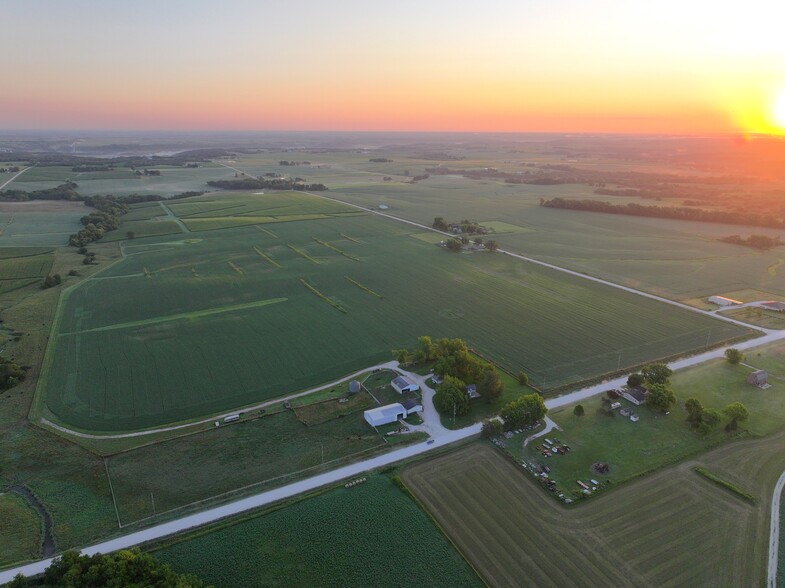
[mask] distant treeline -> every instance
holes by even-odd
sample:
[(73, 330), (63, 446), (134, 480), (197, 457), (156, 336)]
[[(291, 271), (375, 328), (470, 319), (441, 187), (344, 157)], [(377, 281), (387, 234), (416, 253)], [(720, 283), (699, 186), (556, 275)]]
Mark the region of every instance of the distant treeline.
[(54, 166), (65, 166), (73, 168), (85, 166), (99, 168), (94, 170), (81, 169), (73, 171), (106, 171), (112, 167), (125, 167), (142, 168), (162, 165), (187, 167), (195, 162), (208, 162), (214, 158), (233, 156), (236, 152), (223, 149), (197, 149), (185, 151), (171, 155), (157, 155), (149, 156), (133, 155), (105, 158), (57, 153), (17, 152), (4, 154), (4, 160), (25, 162), (29, 165)]
[(368, 160), (370, 161), (368, 162), (375, 163), (392, 163), (393, 161), (392, 159), (384, 158), (372, 158)]
[(754, 234), (745, 239), (739, 235), (732, 235), (719, 239), (719, 241), (732, 244), (748, 247), (760, 250), (765, 250), (785, 244), (779, 237), (770, 237), (763, 235), (758, 235)]
[(569, 200), (561, 198), (555, 198), (550, 200), (541, 199), (540, 204), (545, 207), (574, 210), (646, 217), (666, 218), (670, 219), (729, 224), (758, 226), (776, 228), (785, 228), (785, 219), (773, 217), (769, 215), (746, 212), (710, 210), (688, 207), (646, 206), (633, 203), (622, 205), (617, 205), (595, 200)]
[(244, 178), (232, 180), (221, 180), (209, 181), (206, 183), (210, 186), (226, 190), (248, 190), (259, 189), (282, 190), (319, 191), (326, 191), (328, 188), (323, 184), (319, 183), (309, 184), (295, 180), (283, 178), (272, 178), (268, 179), (252, 178)]
[(34, 200), (61, 200), (78, 201), (83, 199), (76, 190), (77, 184), (73, 182), (67, 182), (56, 187), (28, 192), (23, 190), (11, 189), (0, 192), (0, 201), (16, 201), (20, 202)]

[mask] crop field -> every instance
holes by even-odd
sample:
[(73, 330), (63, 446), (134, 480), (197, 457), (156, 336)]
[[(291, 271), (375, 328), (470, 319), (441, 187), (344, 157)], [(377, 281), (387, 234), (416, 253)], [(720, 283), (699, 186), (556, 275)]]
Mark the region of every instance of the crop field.
[(53, 257), (51, 248), (31, 247), (0, 247), (0, 294), (31, 284), (38, 282), (48, 275), (52, 266)]
[(201, 533), (155, 551), (155, 556), (180, 572), (194, 573), (206, 582), (219, 587), (296, 586), (355, 587), (378, 586), (481, 587), (482, 582), (418, 506), (384, 475), (369, 476), (367, 482), (350, 489), (339, 488), (268, 513)]
[(236, 172), (215, 164), (206, 164), (198, 168), (172, 167), (160, 167), (150, 166), (150, 169), (161, 169), (161, 176), (137, 176), (125, 168), (119, 168), (110, 172), (73, 172), (69, 166), (36, 167), (26, 172), (7, 187), (29, 191), (52, 188), (68, 180), (76, 182), (78, 186), (77, 191), (84, 196), (100, 194), (126, 195), (135, 194), (158, 194), (164, 196), (169, 196), (188, 191), (203, 191), (208, 189), (206, 182), (212, 180), (233, 179)]
[[(127, 244), (125, 258), (65, 294), (57, 337), (49, 352), (50, 369), (42, 385), (48, 409), (60, 420), (80, 428), (96, 430), (126, 430), (182, 420), (295, 392), (389, 359), (391, 349), (414, 345), (419, 335), (460, 337), (513, 373), (524, 369), (535, 384), (548, 389), (747, 334), (745, 329), (543, 268), (491, 253), (453, 254), (409, 237), (410, 227), (368, 215), (349, 215), (313, 221), (282, 222), (272, 225), (200, 232), (189, 239), (147, 238), (144, 244)], [(335, 204), (312, 197), (313, 209), (333, 214)], [(291, 208), (299, 214), (307, 214), (307, 197), (298, 194)], [(210, 202), (185, 203), (193, 215)], [(270, 199), (270, 210), (281, 210), (280, 195)], [(257, 207), (263, 196), (247, 197)], [(303, 286), (303, 280), (321, 294)], [(124, 302), (130, 294), (135, 304)]]
[(69, 207), (65, 210), (58, 210), (56, 214), (49, 212), (27, 212), (19, 211), (20, 207), (15, 204), (13, 212), (4, 212), (4, 203), (0, 203), (0, 247), (22, 247), (61, 246), (67, 244), (69, 235), (76, 232), (82, 228), (79, 219), (86, 214), (86, 208), (82, 206), (78, 207)]
[[(697, 462), (685, 463), (642, 478), (610, 493), (568, 509), (546, 496), (522, 470), (488, 445), (479, 444), (407, 467), (401, 477), (488, 583), (497, 587), (526, 585), (547, 586), (676, 586), (693, 585), (734, 586), (759, 584), (765, 574), (763, 562), (768, 531), (766, 506), (753, 506), (698, 475), (691, 469), (696, 463), (762, 497), (776, 481), (773, 467), (765, 472), (765, 490), (750, 487), (749, 479), (757, 479), (751, 471), (763, 468), (745, 462), (754, 449), (766, 451), (763, 441), (736, 443), (708, 453)], [(769, 449), (765, 462), (776, 457), (781, 472), (785, 459)]]
[[(470, 180), (456, 176), (436, 176), (415, 184), (355, 181), (340, 185), (329, 184), (331, 196), (359, 205), (375, 207), (382, 203), (390, 206), (390, 214), (430, 225), (436, 215), (451, 220), (467, 218), (493, 224), (495, 220), (521, 229), (494, 235), (502, 248), (677, 300), (689, 300), (723, 292), (752, 288), (766, 292), (768, 298), (785, 297), (785, 272), (776, 269), (784, 249), (778, 248), (763, 252), (719, 242), (718, 238), (739, 233), (777, 235), (777, 231), (762, 228), (623, 216), (551, 209), (538, 206), (540, 198), (597, 198), (589, 185), (512, 185), (499, 182)], [(413, 163), (413, 173), (423, 173)]]

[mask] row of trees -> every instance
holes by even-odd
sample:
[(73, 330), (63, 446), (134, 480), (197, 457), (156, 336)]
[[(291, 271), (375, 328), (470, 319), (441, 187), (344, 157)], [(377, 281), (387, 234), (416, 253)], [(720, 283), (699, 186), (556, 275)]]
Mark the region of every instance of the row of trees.
[(634, 203), (616, 205), (604, 201), (563, 199), (558, 197), (550, 200), (541, 199), (541, 206), (555, 208), (626, 215), (729, 224), (749, 225), (776, 228), (785, 228), (785, 219), (776, 216), (747, 212), (712, 210), (690, 207), (646, 206)]
[(784, 244), (782, 240), (777, 237), (770, 237), (763, 235), (754, 234), (745, 239), (739, 235), (732, 235), (719, 239), (722, 242), (728, 243), (760, 250), (767, 250)]
[(135, 549), (106, 554), (83, 555), (75, 551), (67, 551), (53, 561), (40, 578), (28, 579), (20, 574), (6, 586), (10, 588), (26, 588), (30, 587), (49, 588), (87, 588), (106, 587), (110, 588), (131, 587), (174, 588), (202, 588), (206, 585), (194, 575), (176, 573), (167, 565), (160, 562), (151, 555)]
[(318, 183), (308, 184), (298, 179), (276, 178), (265, 179), (248, 177), (234, 180), (218, 180), (206, 182), (210, 186), (227, 190), (255, 190), (260, 189), (283, 190), (318, 191), (325, 191), (328, 189), (324, 184)]

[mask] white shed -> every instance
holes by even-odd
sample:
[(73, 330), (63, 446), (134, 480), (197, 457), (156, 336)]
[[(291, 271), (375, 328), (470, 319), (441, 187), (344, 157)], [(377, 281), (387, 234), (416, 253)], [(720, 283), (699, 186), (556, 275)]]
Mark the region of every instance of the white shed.
[(400, 418), (404, 418), (408, 415), (406, 409), (399, 403), (387, 405), (364, 411), (364, 418), (371, 426), (376, 427), (396, 422)]
[(721, 296), (715, 295), (708, 298), (708, 302), (721, 306), (731, 306), (744, 304), (740, 301)]
[(394, 390), (400, 394), (404, 392), (415, 392), (420, 389), (419, 385), (413, 382), (402, 376), (398, 376), (392, 380), (391, 384)]

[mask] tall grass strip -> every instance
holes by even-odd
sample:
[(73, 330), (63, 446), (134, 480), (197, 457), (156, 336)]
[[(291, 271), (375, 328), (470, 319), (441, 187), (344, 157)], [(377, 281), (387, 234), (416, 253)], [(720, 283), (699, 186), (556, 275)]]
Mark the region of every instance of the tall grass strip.
[(743, 490), (730, 482), (721, 478), (704, 468), (695, 466), (694, 471), (698, 474), (709, 480), (716, 485), (736, 495), (743, 500), (754, 505), (756, 501), (755, 497), (751, 494)]
[(368, 293), (380, 299), (384, 298), (383, 296), (351, 278), (348, 276), (344, 276), (346, 280), (347, 280), (354, 285)]
[(292, 244), (286, 244), (290, 249), (304, 258), (316, 264), (320, 264), (322, 263), (310, 256), (306, 253)]
[(241, 275), (244, 275), (244, 271), (232, 262), (230, 261), (229, 260), (228, 264), (234, 271)]
[(346, 252), (328, 243), (314, 237), (313, 240), (327, 248), (355, 261), (360, 261), (360, 259), (352, 254)]
[(341, 233), (340, 232), (340, 236), (348, 240), (358, 244), (362, 244), (362, 242), (345, 234)]
[(276, 234), (269, 230), (259, 225), (254, 225), (255, 227), (261, 231), (266, 233), (274, 238), (279, 238)]
[(282, 266), (279, 264), (258, 248), (258, 247), (255, 246), (253, 247), (256, 253), (260, 256), (266, 261), (275, 267), (279, 268)]
[(322, 293), (316, 288), (310, 284), (304, 279), (300, 277), (300, 282), (313, 293), (326, 302), (338, 310), (343, 313), (349, 312), (343, 307), (326, 296)]

